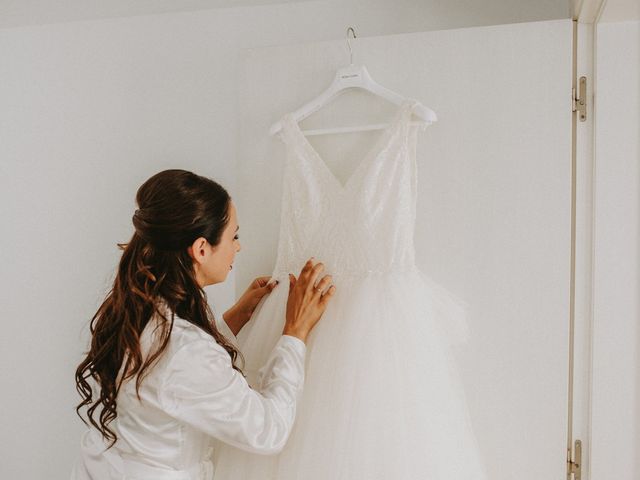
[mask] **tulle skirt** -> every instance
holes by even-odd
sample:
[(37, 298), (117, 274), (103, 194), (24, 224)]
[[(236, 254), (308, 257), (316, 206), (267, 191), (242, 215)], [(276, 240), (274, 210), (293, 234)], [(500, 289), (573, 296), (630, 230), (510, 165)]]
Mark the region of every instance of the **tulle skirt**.
[[(360, 276), (333, 276), (336, 291), (319, 322), (308, 338), (304, 389), (299, 403), (294, 427), (283, 451), (275, 455), (252, 454), (224, 444), (216, 444), (214, 480), (483, 480), (487, 478), (468, 412), (465, 394), (450, 347), (466, 343), (469, 337), (465, 304), (417, 268), (408, 271)], [(258, 306), (241, 339), (241, 349), (246, 360), (245, 371), (251, 384), (282, 332), (289, 287), (288, 274), (273, 276), (281, 282)]]

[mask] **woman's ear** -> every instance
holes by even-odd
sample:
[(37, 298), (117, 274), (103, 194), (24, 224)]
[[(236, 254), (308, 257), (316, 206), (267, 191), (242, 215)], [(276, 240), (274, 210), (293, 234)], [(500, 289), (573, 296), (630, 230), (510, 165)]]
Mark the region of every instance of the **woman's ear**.
[(188, 253), (195, 263), (195, 264), (199, 264), (203, 263), (206, 255), (206, 250), (208, 243), (203, 237), (198, 237), (187, 249)]

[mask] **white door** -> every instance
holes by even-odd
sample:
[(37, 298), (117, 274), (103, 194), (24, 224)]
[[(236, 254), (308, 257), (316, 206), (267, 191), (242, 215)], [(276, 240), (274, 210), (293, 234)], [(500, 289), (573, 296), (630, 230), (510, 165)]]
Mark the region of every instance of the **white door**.
[[(456, 350), (473, 423), (491, 480), (535, 480), (564, 478), (566, 467), (570, 254), (571, 130), (571, 20), (562, 20), (362, 38), (352, 41), (355, 63), (365, 63), (372, 77), (382, 85), (419, 100), (437, 113), (439, 121), (420, 134), (417, 150), (419, 172), (416, 241), (418, 266), (470, 304), (471, 343)], [(237, 273), (238, 285), (246, 285), (256, 275), (269, 273), (274, 266), (279, 225), (283, 149), (280, 142), (267, 134), (270, 124), (320, 93), (331, 81), (337, 68), (350, 62), (346, 40), (245, 50), (239, 68), (239, 171), (236, 202), (243, 233), (243, 260)], [(347, 125), (383, 119), (392, 108), (383, 100), (352, 91), (302, 122), (302, 127)], [(353, 167), (349, 158), (359, 158), (378, 131), (308, 137), (338, 175), (347, 177)]]

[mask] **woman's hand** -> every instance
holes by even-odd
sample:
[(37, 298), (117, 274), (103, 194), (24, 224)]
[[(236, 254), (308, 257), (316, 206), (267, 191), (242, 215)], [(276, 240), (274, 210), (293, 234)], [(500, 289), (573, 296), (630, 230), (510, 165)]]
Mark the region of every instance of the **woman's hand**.
[(269, 282), (271, 277), (267, 276), (263, 276), (255, 279), (249, 286), (233, 307), (223, 314), (223, 318), (233, 333), (237, 335), (242, 328), (250, 319), (257, 305), (264, 296), (272, 291), (278, 283), (277, 281)]
[(315, 326), (324, 312), (329, 300), (335, 292), (335, 286), (331, 284), (332, 276), (324, 275), (316, 285), (316, 281), (324, 267), (322, 263), (315, 263), (311, 257), (302, 269), (298, 280), (294, 275), (289, 274), (290, 285), (289, 294), (286, 310), (286, 321), (283, 334), (295, 336), (305, 342), (309, 333)]

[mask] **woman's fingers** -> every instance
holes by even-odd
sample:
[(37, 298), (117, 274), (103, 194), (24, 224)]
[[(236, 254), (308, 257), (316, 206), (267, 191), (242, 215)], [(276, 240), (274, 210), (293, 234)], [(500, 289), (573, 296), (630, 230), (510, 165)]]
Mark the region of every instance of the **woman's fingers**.
[[(331, 275), (325, 275), (316, 285), (316, 281), (324, 269), (324, 264), (321, 262), (314, 264), (314, 257), (311, 257), (304, 265), (300, 274), (301, 285), (305, 291), (312, 294), (312, 296), (321, 296), (327, 293), (325, 291), (332, 281)], [(332, 288), (335, 292), (335, 287)]]
[(312, 256), (304, 265), (297, 280), (293, 275), (289, 273), (290, 289), (287, 304), (285, 327), (282, 331), (286, 334), (291, 334), (306, 341), (307, 336), (317, 323), (325, 310), (328, 300), (332, 297), (336, 287), (332, 285), (332, 275), (323, 276), (316, 285), (316, 281), (325, 267), (321, 262), (315, 264)]
[(301, 270), (298, 280), (301, 286), (304, 287), (305, 291), (309, 291), (309, 284), (312, 283), (311, 280), (315, 281), (314, 277), (312, 280), (313, 273), (316, 266), (314, 263), (314, 257), (311, 257), (305, 264)]
[(331, 285), (327, 291), (320, 297), (320, 304), (324, 307), (329, 300), (334, 294), (337, 288), (333, 285)]
[(312, 290), (316, 285), (316, 281), (322, 270), (324, 270), (324, 264), (320, 262), (313, 266), (309, 274), (308, 281), (306, 285), (306, 290), (313, 293)]
[(302, 269), (300, 273), (299, 278), (307, 277), (311, 271), (314, 265), (314, 257), (311, 257), (305, 264)]
[(332, 283), (332, 276), (330, 275), (325, 275), (317, 284), (315, 287), (316, 293), (321, 294), (325, 293), (326, 288)]

